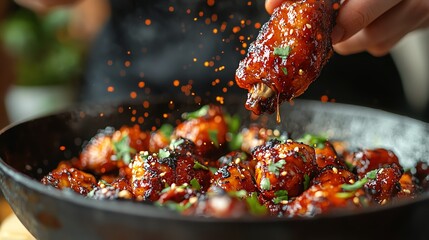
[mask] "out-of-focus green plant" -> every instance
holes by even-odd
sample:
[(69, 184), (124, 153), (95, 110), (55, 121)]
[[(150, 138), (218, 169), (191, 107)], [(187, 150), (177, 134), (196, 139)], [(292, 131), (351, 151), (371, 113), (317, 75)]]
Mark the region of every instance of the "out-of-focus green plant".
[(17, 68), (17, 78), (15, 84), (33, 86), (66, 84), (78, 77), (82, 70), (83, 50), (82, 44), (68, 35), (68, 24), (70, 17), (70, 11), (66, 9), (62, 9), (54, 10), (44, 16), (39, 16), (29, 10), (23, 9), (19, 9), (14, 14), (4, 21), (0, 28), (0, 35), (3, 46), (16, 60)]

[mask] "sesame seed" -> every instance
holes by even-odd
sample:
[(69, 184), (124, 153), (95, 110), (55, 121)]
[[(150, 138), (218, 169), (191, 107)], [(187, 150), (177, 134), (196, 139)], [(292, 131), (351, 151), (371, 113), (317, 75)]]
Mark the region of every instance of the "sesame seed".
[(284, 205), (286, 205), (288, 202), (288, 200), (282, 200), (280, 203)]
[(358, 205), (360, 201), (358, 197), (354, 197), (353, 199), (353, 203), (357, 205), (357, 203)]
[(130, 199), (132, 198), (132, 196), (131, 192), (130, 192), (127, 190), (123, 190), (119, 192), (118, 195), (119, 198)]
[(326, 194), (322, 191), (317, 191), (316, 193), (315, 191), (314, 197), (318, 198), (326, 196), (324, 195)]
[(163, 172), (158, 175), (161, 177), (162, 177), (166, 175), (166, 172)]
[(287, 155), (284, 153), (280, 153), (279, 156), (279, 158), (283, 158), (281, 159), (286, 158)]
[(281, 176), (286, 176), (287, 174), (287, 172), (286, 171), (282, 171), (281, 174)]
[(409, 194), (412, 192), (408, 189), (403, 189), (403, 192)]
[(299, 69), (298, 73), (301, 77), (304, 73), (303, 69)]
[(311, 25), (307, 23), (306, 26), (308, 29), (311, 29), (312, 26)]
[(383, 199), (381, 203), (379, 204), (381, 205), (385, 205), (387, 203), (387, 199)]
[(338, 172), (338, 169), (335, 167), (332, 168), (332, 169), (335, 174), (339, 173)]
[(293, 34), (294, 30), (292, 29), (290, 29), (289, 32), (290, 35)]
[(378, 172), (378, 174), (381, 174), (384, 170), (384, 168), (381, 168)]
[(242, 161), (241, 160), (240, 158), (236, 158), (235, 161), (236, 164), (238, 164)]
[(352, 179), (350, 179), (349, 182), (350, 184), (354, 184), (356, 182)]
[(292, 143), (294, 141), (291, 139), (287, 139), (286, 143), (287, 142), (288, 143)]
[(295, 147), (294, 150), (295, 152), (299, 152), (299, 147)]
[(195, 197), (191, 197), (189, 200), (189, 203), (193, 204), (197, 202), (198, 198), (194, 196)]

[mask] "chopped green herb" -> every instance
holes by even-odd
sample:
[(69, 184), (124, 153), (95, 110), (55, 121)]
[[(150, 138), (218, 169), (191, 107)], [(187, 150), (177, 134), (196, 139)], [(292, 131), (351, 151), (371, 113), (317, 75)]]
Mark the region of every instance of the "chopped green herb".
[(163, 149), (160, 149), (158, 153), (158, 158), (161, 158), (159, 159), (170, 157), (171, 153), (167, 150)]
[(281, 170), (286, 163), (287, 162), (283, 159), (282, 159), (277, 162), (271, 162), (268, 167), (268, 171), (274, 173), (277, 177), (280, 173), (280, 168)]
[(118, 160), (121, 159), (124, 163), (129, 164), (131, 161), (131, 154), (135, 154), (136, 152), (136, 150), (130, 147), (129, 142), (130, 144), (130, 140), (128, 135), (123, 135), (122, 138), (117, 141), (114, 141), (113, 144), (113, 149), (115, 153)]
[(287, 201), (288, 199), (288, 192), (285, 190), (280, 190), (278, 191), (277, 191), (273, 194), (276, 196), (273, 200), (274, 203), (277, 204), (281, 203), (283, 201)]
[(228, 132), (233, 133), (234, 133), (238, 132), (241, 126), (241, 119), (239, 115), (236, 115), (238, 114), (232, 116), (228, 114), (225, 114), (224, 116), (228, 127)]
[(334, 195), (338, 198), (342, 198), (344, 199), (353, 197), (355, 193), (353, 192), (339, 192)]
[(193, 178), (190, 182), (192, 188), (198, 191), (201, 189), (201, 186), (196, 178)]
[(214, 167), (208, 167), (211, 173), (215, 174), (218, 170), (218, 168)]
[(199, 169), (208, 170), (210, 169), (208, 167), (203, 165), (197, 161), (194, 161), (194, 165), (193, 168), (197, 170)]
[(304, 143), (310, 146), (313, 146), (319, 148), (324, 148), (325, 143), (327, 142), (327, 138), (326, 137), (309, 134), (305, 134), (305, 135), (296, 141)]
[(375, 179), (377, 175), (379, 169), (375, 169), (375, 170), (370, 171), (366, 173), (365, 177), (369, 179)]
[(163, 124), (159, 129), (159, 131), (162, 135), (166, 137), (170, 137), (172, 134), (174, 130), (174, 127), (170, 124)]
[(353, 164), (347, 161), (345, 161), (345, 163), (349, 171), (353, 172), (353, 171), (355, 167)]
[(264, 190), (270, 190), (271, 186), (270, 180), (267, 178), (263, 178), (260, 183), (261, 189)]
[(245, 198), (247, 195), (247, 191), (245, 190), (241, 190), (237, 191), (232, 191), (227, 193), (232, 197), (239, 198)]
[(231, 140), (228, 143), (229, 149), (232, 151), (239, 150), (241, 148), (243, 140), (243, 135), (240, 133), (236, 133), (238, 134), (232, 134)]
[(265, 215), (267, 212), (267, 208), (259, 203), (257, 193), (255, 192), (253, 192), (250, 196), (246, 198), (246, 201), (251, 213), (255, 215)]
[(363, 187), (368, 181), (368, 179), (367, 178), (363, 178), (359, 180), (352, 184), (342, 184), (341, 187), (343, 190), (348, 191), (355, 191)]
[(202, 117), (208, 114), (209, 109), (209, 105), (206, 105), (197, 110), (196, 111), (182, 114), (182, 118), (185, 119), (190, 120), (188, 119), (193, 119), (197, 118)]
[(284, 75), (288, 75), (288, 72), (286, 67), (281, 67), (281, 69), (284, 74)]
[(185, 203), (187, 204), (182, 203), (178, 203), (170, 201), (168, 201), (163, 204), (160, 204), (160, 206), (165, 206), (171, 210), (179, 212), (183, 212), (184, 211), (193, 205), (191, 204), (193, 203), (189, 202)]
[(212, 141), (214, 145), (218, 147), (219, 146), (218, 135), (218, 130), (208, 130), (210, 140)]
[(310, 179), (309, 175), (305, 174), (304, 175), (304, 191), (308, 189), (310, 184)]
[(185, 140), (182, 138), (178, 139), (177, 139), (173, 141), (170, 143), (170, 147), (174, 149), (178, 147), (179, 146), (184, 143)]
[(287, 58), (289, 56), (291, 48), (289, 47), (291, 46), (287, 46), (283, 47), (275, 47), (274, 50), (274, 54), (282, 58)]

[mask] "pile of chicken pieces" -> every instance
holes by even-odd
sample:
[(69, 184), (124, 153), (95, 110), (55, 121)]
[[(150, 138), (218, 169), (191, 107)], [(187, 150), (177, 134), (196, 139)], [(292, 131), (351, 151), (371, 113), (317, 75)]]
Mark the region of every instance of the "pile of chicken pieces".
[(233, 116), (224, 113), (221, 107), (213, 105), (207, 105), (194, 112), (185, 114), (181, 122), (176, 126), (165, 124), (154, 132), (142, 131), (139, 126), (124, 126), (117, 130), (110, 127), (99, 131), (84, 147), (79, 157), (61, 162), (58, 167), (41, 179), (42, 183), (60, 189), (71, 189), (75, 192), (88, 198), (102, 200), (125, 200), (138, 202), (151, 202), (159, 206), (164, 206), (186, 215), (218, 217), (240, 217), (248, 215), (269, 215), (289, 217), (311, 216), (346, 209), (357, 209), (369, 206), (380, 205), (415, 197), (418, 193), (427, 188), (429, 169), (426, 164), (420, 163), (416, 166), (414, 174), (404, 170), (395, 154), (388, 149), (358, 149), (350, 152), (339, 142), (307, 134), (299, 139), (289, 139), (286, 134), (275, 129), (264, 128), (258, 124), (243, 126)]

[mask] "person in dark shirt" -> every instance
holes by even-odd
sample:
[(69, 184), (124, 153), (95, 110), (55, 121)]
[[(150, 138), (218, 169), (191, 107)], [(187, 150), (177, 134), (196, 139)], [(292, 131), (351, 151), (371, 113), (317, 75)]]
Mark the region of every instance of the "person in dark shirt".
[[(162, 1), (148, 0), (110, 0), (112, 12), (110, 18), (101, 31), (91, 48), (84, 80), (79, 94), (81, 102), (124, 101), (150, 94), (168, 96), (194, 95), (204, 99), (214, 100), (218, 95), (247, 94), (234, 84), (234, 74), (239, 61), (243, 58), (248, 46), (257, 34), (259, 30), (257, 25), (266, 22), (274, 7), (279, 5), (283, 0), (267, 0), (264, 11), (263, 1), (222, 0), (168, 0)], [(420, 7), (417, 1), (378, 1), (374, 0), (364, 4), (359, 1), (347, 1), (340, 11), (333, 37), (335, 50), (342, 55), (336, 53), (323, 70), (321, 75), (300, 98), (317, 99), (324, 98), (333, 101), (363, 105), (426, 119), (425, 113), (413, 113), (408, 106), (397, 69), (388, 51), (401, 37), (417, 28), (429, 25), (427, 18), (424, 14), (414, 14), (412, 20), (406, 13)], [(63, 3), (68, 4), (77, 0), (15, 0), (20, 4), (41, 10)], [(389, 22), (406, 21), (410, 24), (401, 26), (400, 34), (393, 34), (394, 28), (384, 28), (376, 34), (364, 34), (376, 23), (383, 23), (375, 26), (385, 26)], [(370, 45), (370, 38), (378, 40), (384, 35), (394, 36), (386, 44)], [(385, 15), (393, 10), (398, 14), (397, 18)], [(407, 8), (402, 11), (397, 8), (406, 2)]]

